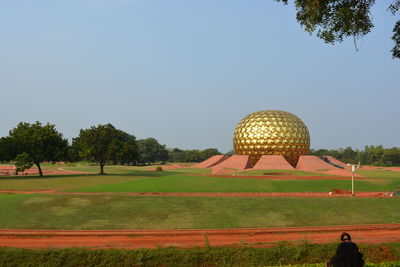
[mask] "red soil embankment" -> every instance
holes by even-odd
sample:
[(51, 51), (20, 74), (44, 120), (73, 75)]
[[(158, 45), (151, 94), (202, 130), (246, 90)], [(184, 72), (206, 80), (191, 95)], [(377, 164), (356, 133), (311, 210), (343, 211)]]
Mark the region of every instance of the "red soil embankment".
[(222, 174), (231, 173), (239, 170), (243, 170), (247, 168), (249, 164), (249, 156), (247, 155), (233, 155), (220, 163), (211, 167), (213, 175), (214, 174)]
[(340, 234), (345, 231), (351, 234), (355, 242), (360, 243), (400, 242), (400, 224), (380, 224), (378, 225), (359, 225), (303, 227), (269, 228), (231, 229), (161, 230), (95, 230), (91, 231), (57, 230), (0, 230), (0, 246), (26, 248), (66, 248), (70, 247), (101, 248), (105, 249), (109, 248), (130, 249), (164, 247), (173, 246), (183, 248), (208, 245), (213, 246), (244, 246), (248, 245), (259, 246), (273, 246), (276, 242), (285, 241), (294, 242), (305, 239), (312, 243), (323, 243), (338, 242)]
[(351, 166), (348, 166), (346, 163), (342, 162), (331, 156), (323, 156), (326, 158), (332, 163), (342, 167), (347, 170), (351, 170)]
[[(313, 172), (323, 172), (329, 174), (336, 175), (351, 176), (351, 171), (345, 169), (341, 169), (330, 164), (324, 161), (316, 156), (308, 155), (302, 155), (300, 157), (296, 167), (296, 169)], [(359, 176), (359, 173), (354, 175)]]
[(294, 170), (293, 166), (290, 165), (282, 155), (263, 155), (258, 161), (253, 168), (250, 169), (254, 170)]
[(217, 165), (221, 163), (230, 157), (226, 156), (227, 155), (215, 155), (211, 157), (193, 166), (193, 167), (198, 168), (209, 168), (213, 166)]

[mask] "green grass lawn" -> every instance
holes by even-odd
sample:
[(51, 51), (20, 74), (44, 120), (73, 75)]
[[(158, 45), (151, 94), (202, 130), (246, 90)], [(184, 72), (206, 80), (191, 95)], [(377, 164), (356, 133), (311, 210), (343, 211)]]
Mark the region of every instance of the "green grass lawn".
[(113, 195), (62, 195), (40, 194), (21, 195), (13, 194), (0, 194), (0, 229), (143, 229), (224, 228), (257, 227), (274, 227), (297, 226), (361, 224), (391, 223), (400, 221), (400, 198), (365, 199), (349, 198), (322, 198), (318, 199), (294, 198), (236, 198), (168, 197), (121, 196)]
[[(287, 180), (265, 179), (243, 178), (233, 178), (217, 177), (199, 176), (183, 175), (170, 171), (162, 173), (167, 176), (157, 176), (149, 178), (145, 178), (129, 181), (110, 184), (110, 183), (72, 189), (67, 191), (96, 192), (185, 192), (189, 193), (200, 192), (329, 192), (335, 189), (351, 190), (351, 180)], [(392, 191), (400, 186), (400, 181), (392, 180), (369, 180), (365, 181), (356, 181), (355, 184), (356, 191)]]
[(63, 175), (61, 176), (46, 176), (42, 177), (34, 176), (29, 177), (25, 176), (13, 177), (0, 177), (0, 190), (38, 190), (61, 189), (66, 189), (84, 187), (101, 185), (106, 184), (111, 184), (124, 182), (133, 180), (143, 178), (143, 176), (111, 175), (104, 176), (94, 175)]
[(75, 188), (118, 183), (149, 177), (153, 177), (169, 175), (170, 173), (166, 171), (160, 172), (152, 171), (148, 171), (126, 170), (128, 169), (121, 170), (121, 166), (115, 166), (117, 170), (115, 174), (100, 175), (94, 174), (79, 174), (57, 175), (44, 175), (43, 177), (35, 176), (17, 176), (5, 177), (7, 176), (0, 177), (0, 190), (36, 190), (59, 189)]
[(181, 169), (176, 169), (170, 170), (171, 172), (176, 173), (187, 174), (191, 174), (206, 175), (211, 174), (211, 169), (203, 168), (183, 168)]
[[(87, 172), (92, 173), (99, 173), (100, 169), (99, 165), (85, 163), (82, 163), (78, 164), (69, 164), (63, 165), (45, 164), (43, 167), (46, 169), (54, 169), (56, 170), (60, 168), (71, 171)], [(121, 174), (126, 173), (130, 171), (136, 171), (153, 169), (156, 167), (154, 166), (134, 166), (114, 165), (105, 165), (104, 169), (105, 173), (117, 174)]]
[(362, 175), (363, 177), (374, 178), (394, 179), (400, 179), (400, 172), (388, 170), (356, 170), (356, 173), (358, 173)]
[[(300, 198), (235, 198), (175, 197), (155, 197), (112, 195), (72, 195), (38, 194), (23, 195), (13, 194), (0, 194), (0, 228), (64, 229), (128, 229), (163, 228), (168, 229), (191, 228), (225, 228), (248, 227), (293, 226), (385, 223), (400, 222), (400, 198), (383, 199), (331, 198), (310, 199)], [(51, 176), (37, 177), (32, 176), (0, 177), (0, 190), (10, 190), (69, 189), (73, 191), (96, 192), (328, 192), (334, 189), (350, 190), (352, 183), (348, 180), (287, 180), (211, 177), (209, 169), (188, 168), (159, 171), (141, 171), (143, 167), (119, 166), (107, 166), (106, 171), (108, 175), (100, 176), (96, 174)], [(387, 179), (355, 181), (356, 191), (391, 191), (400, 187), (400, 178), (395, 172), (385, 171), (364, 171), (368, 177)], [(98, 172), (98, 166), (61, 166), (66, 169)], [(297, 175), (310, 175), (300, 171), (290, 171)], [(278, 172), (273, 169), (259, 172)]]
[[(32, 176), (22, 176), (0, 177), (0, 190), (36, 190), (59, 189), (71, 189), (75, 191), (100, 192), (327, 192), (337, 189), (351, 190), (351, 182), (347, 180), (287, 180), (267, 179), (212, 177), (209, 169), (188, 168), (159, 171), (141, 171), (143, 167), (121, 166), (108, 166), (107, 172), (111, 174), (101, 176), (96, 174), (45, 175), (44, 177)], [(376, 177), (387, 178), (380, 180), (355, 180), (356, 191), (391, 191), (400, 188), (400, 177), (396, 176), (398, 172), (386, 171), (364, 171), (368, 177)], [(93, 171), (97, 170), (98, 166), (85, 166), (71, 166), (70, 170)], [(263, 170), (259, 171), (247, 171), (247, 175), (259, 175), (263, 173), (278, 172), (284, 173), (288, 171)], [(310, 175), (314, 173), (300, 171), (290, 171), (294, 176), (301, 175)]]
[[(78, 162), (76, 163), (59, 164), (43, 163), (41, 165), (42, 169), (48, 170), (52, 170), (56, 171), (60, 169), (71, 171), (86, 172), (95, 174), (99, 173), (100, 169), (99, 165), (95, 163), (83, 162)], [(106, 173), (117, 174), (121, 174), (126, 173), (130, 171), (141, 171), (154, 169), (155, 167), (154, 165), (138, 166), (116, 165), (105, 165), (104, 170)], [(11, 166), (14, 164), (10, 163), (8, 164), (0, 164), (0, 166)], [(209, 171), (208, 169), (204, 169), (204, 173), (208, 173)], [(31, 168), (37, 169), (35, 165)]]

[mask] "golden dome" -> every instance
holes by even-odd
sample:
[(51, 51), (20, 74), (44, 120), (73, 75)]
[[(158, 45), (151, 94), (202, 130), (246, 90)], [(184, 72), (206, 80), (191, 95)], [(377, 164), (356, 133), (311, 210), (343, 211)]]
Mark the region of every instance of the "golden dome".
[(262, 155), (282, 155), (292, 166), (296, 165), (300, 155), (305, 155), (309, 152), (310, 146), (310, 139), (308, 129), (301, 119), (295, 115), (288, 112), (276, 110), (266, 110), (252, 113), (248, 115), (239, 122), (234, 132), (233, 141), (234, 152), (239, 155), (249, 155), (252, 166), (259, 160)]

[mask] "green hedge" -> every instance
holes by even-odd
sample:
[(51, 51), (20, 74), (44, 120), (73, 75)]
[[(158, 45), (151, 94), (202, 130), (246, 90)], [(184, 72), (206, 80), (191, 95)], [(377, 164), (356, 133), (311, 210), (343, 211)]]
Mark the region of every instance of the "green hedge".
[[(281, 243), (276, 246), (267, 248), (239, 247), (214, 247), (183, 249), (173, 248), (144, 249), (130, 250), (105, 249), (101, 250), (87, 249), (55, 249), (35, 250), (8, 248), (0, 248), (0, 266), (106, 266), (277, 266), (281, 265), (322, 267), (324, 262), (334, 254), (337, 244), (325, 244), (321, 245), (304, 243), (294, 246), (287, 243)], [(384, 267), (400, 266), (400, 243), (387, 243), (376, 245), (361, 245), (360, 249), (364, 254), (364, 259), (369, 262), (366, 266), (375, 267), (379, 266)]]
[[(367, 263), (363, 266), (366, 267), (396, 267), (400, 266), (400, 262), (386, 262), (384, 263)], [(269, 267), (325, 267), (325, 265), (324, 263), (321, 263), (317, 264), (300, 264), (290, 265), (266, 266)]]

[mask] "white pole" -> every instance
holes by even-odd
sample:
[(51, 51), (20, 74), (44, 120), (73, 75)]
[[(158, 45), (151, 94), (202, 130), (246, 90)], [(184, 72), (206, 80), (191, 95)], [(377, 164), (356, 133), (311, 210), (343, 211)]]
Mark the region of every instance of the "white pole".
[(354, 196), (354, 179), (355, 165), (352, 165), (352, 196)]

